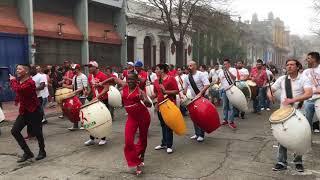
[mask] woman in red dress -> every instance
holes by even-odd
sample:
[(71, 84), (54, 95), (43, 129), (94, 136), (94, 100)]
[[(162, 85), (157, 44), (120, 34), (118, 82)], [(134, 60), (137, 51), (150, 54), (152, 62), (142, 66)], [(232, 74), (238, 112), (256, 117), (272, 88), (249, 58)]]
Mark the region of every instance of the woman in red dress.
[[(148, 110), (146, 106), (151, 107), (151, 103), (148, 99), (146, 95), (139, 87), (138, 75), (133, 72), (129, 72), (127, 78), (127, 82), (123, 81), (120, 79), (113, 77), (106, 80), (99, 84), (104, 85), (102, 84), (114, 81), (117, 84), (123, 87), (122, 96), (123, 103), (128, 115), (125, 128), (125, 142), (124, 153), (127, 163), (129, 167), (136, 167), (136, 174), (139, 175), (142, 173), (141, 167), (144, 166), (144, 155), (147, 145), (147, 138), (148, 130), (150, 123), (150, 115)], [(134, 143), (136, 131), (139, 127), (139, 138), (137, 144)]]

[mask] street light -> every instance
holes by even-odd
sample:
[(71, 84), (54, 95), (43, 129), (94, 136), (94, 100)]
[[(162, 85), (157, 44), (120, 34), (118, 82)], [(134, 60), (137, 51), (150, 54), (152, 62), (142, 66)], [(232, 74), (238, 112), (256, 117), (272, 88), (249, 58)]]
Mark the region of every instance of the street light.
[(62, 36), (63, 32), (62, 31), (62, 26), (66, 25), (63, 23), (58, 23), (58, 35), (61, 36)]
[(104, 34), (105, 32), (104, 36), (104, 40), (107, 40), (107, 34), (111, 31), (109, 30), (104, 30)]

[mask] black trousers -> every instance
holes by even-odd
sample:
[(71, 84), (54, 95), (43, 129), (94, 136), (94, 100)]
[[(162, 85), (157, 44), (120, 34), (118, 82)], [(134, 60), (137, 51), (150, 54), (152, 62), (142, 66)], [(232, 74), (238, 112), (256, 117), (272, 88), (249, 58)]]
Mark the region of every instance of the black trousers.
[(24, 127), (27, 126), (30, 132), (27, 133), (29, 133), (37, 138), (40, 150), (44, 150), (45, 146), (44, 141), (42, 129), (42, 123), (43, 115), (39, 106), (35, 112), (28, 112), (22, 115), (19, 115), (16, 120), (11, 130), (11, 132), (14, 137), (18, 143), (19, 145), (25, 153), (29, 153), (31, 152), (22, 135), (21, 132)]

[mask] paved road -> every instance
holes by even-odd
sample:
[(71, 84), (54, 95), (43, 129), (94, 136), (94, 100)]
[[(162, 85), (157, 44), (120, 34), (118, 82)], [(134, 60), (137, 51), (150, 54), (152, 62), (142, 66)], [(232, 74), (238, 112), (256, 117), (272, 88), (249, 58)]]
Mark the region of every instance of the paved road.
[[(174, 153), (169, 155), (164, 151), (156, 151), (152, 149), (160, 143), (160, 126), (157, 118), (153, 120), (149, 131), (148, 148), (146, 154), (144, 173), (139, 179), (213, 179), (217, 180), (230, 179), (240, 180), (275, 179), (320, 179), (320, 135), (313, 135), (313, 151), (304, 156), (306, 172), (298, 175), (290, 166), (288, 171), (274, 173), (271, 169), (275, 163), (276, 143), (270, 131), (270, 125), (267, 120), (271, 112), (264, 112), (260, 116), (249, 114), (245, 120), (237, 120), (238, 130), (232, 130), (227, 127), (222, 127), (206, 137), (205, 142), (198, 143), (189, 139), (193, 132), (192, 124), (189, 118), (185, 118), (188, 125), (188, 134), (183, 137), (174, 136)], [(86, 179), (90, 180), (101, 179), (135, 179), (134, 171), (127, 168), (123, 155), (125, 114), (124, 109), (116, 110), (116, 115), (112, 134), (107, 145), (101, 147), (97, 146), (85, 147), (82, 143), (89, 138), (85, 131), (68, 132), (67, 128), (72, 124), (67, 121), (53, 117), (49, 119), (49, 124), (44, 127), (46, 146), (48, 157), (40, 162), (28, 162), (20, 165), (16, 163), (18, 153), (22, 153), (10, 134), (10, 125), (1, 126), (2, 134), (0, 138), (0, 179), (47, 179), (52, 180), (59, 179)], [(29, 143), (34, 152), (38, 152), (36, 141), (32, 139)], [(289, 162), (292, 162), (292, 152), (289, 152)]]

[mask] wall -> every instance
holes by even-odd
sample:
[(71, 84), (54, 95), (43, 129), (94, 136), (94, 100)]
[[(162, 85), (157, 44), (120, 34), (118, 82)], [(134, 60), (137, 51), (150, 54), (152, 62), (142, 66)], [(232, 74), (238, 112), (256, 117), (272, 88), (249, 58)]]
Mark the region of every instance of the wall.
[(115, 65), (119, 66), (121, 65), (120, 58), (121, 54), (121, 50), (120, 46), (105, 44), (99, 43), (95, 43), (89, 42), (89, 58), (92, 59), (96, 60), (99, 64), (99, 65), (108, 66)]
[(91, 21), (100, 22), (102, 23), (113, 24), (113, 10), (109, 7), (105, 5), (100, 4), (91, 2), (91, 3), (88, 4), (88, 20)]
[(17, 3), (16, 0), (0, 0), (0, 6), (10, 6), (13, 7), (11, 6), (16, 7)]
[[(73, 9), (77, 1), (78, 0), (33, 0), (33, 10), (36, 11), (40, 11), (45, 12), (62, 15), (65, 16), (73, 16)], [(50, 7), (49, 5), (50, 3)]]

